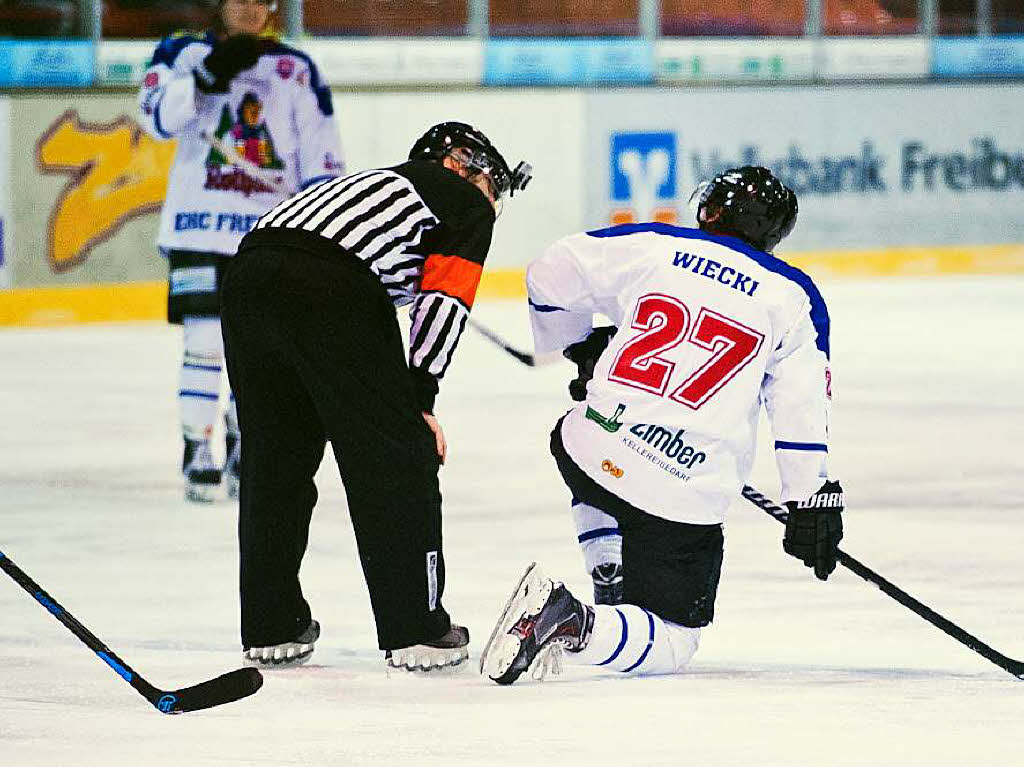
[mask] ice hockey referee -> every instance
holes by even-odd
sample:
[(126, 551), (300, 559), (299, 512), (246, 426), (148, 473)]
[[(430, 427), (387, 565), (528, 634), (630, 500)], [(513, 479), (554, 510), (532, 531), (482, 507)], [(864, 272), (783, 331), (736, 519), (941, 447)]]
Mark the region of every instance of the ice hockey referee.
[[(408, 161), (390, 168), (367, 170), (312, 186), (268, 211), (241, 243), (222, 285), (222, 321), (227, 366), (243, 433), (239, 516), (241, 635), (245, 662), (266, 667), (296, 665), (309, 659), (320, 630), (300, 587), (299, 574), (317, 494), (314, 478), (328, 440), (332, 445), (344, 485), (382, 650), (389, 666), (426, 669), (459, 664), (468, 657), (468, 630), (453, 623), (441, 603), (445, 581), (438, 471), (446, 450), (443, 432), (433, 413), (434, 400), (471, 309), (502, 200), (527, 186), (532, 169), (522, 162), (513, 171), (483, 133), (461, 122), (435, 124), (413, 145)], [(407, 363), (394, 307), (411, 304), (409, 354)]]

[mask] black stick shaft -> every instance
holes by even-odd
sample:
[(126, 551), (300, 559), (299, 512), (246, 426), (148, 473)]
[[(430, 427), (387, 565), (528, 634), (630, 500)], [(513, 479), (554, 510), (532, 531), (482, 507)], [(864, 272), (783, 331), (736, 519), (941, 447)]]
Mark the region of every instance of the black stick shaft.
[[(1024, 662), (1007, 657), (918, 600), (888, 580), (845, 552), (838, 550), (838, 562), (861, 578), (878, 587), (881, 591), (942, 631), (996, 665), (1020, 679), (1024, 679)], [(767, 513), (782, 523), (786, 522), (788, 512), (750, 486), (745, 486), (742, 491), (743, 496)]]
[(534, 355), (519, 350), (509, 344), (497, 334), (470, 316), (467, 318), (468, 324), (482, 336), (496, 345), (523, 364), (529, 366), (535, 366), (535, 359)]
[(0, 568), (6, 573), (124, 680), (163, 714), (177, 714), (205, 709), (239, 700), (260, 690), (263, 680), (260, 672), (254, 668), (242, 668), (192, 686), (174, 690), (162, 690), (155, 687), (144, 679), (46, 592), (29, 576), (0, 551)]
[(158, 691), (142, 678), (126, 663), (104, 643), (74, 617), (25, 572), (0, 551), (0, 567), (17, 583), (111, 668), (134, 688), (148, 698), (152, 698)]

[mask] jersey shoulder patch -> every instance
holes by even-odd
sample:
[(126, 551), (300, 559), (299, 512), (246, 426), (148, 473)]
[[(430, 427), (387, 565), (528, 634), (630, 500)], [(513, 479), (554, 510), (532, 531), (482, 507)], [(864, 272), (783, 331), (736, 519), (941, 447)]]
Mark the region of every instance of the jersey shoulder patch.
[(334, 112), (332, 98), (329, 87), (322, 81), (318, 68), (312, 58), (306, 53), (277, 39), (267, 52), (267, 55), (278, 56), (292, 56), (303, 62), (308, 69), (308, 86), (314, 93), (317, 99), (320, 110), (324, 116), (332, 116)]

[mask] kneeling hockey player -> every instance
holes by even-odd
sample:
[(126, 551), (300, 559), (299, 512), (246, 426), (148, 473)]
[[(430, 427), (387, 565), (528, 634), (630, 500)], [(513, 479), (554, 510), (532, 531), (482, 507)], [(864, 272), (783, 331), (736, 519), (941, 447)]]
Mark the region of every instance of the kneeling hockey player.
[[(722, 521), (752, 469), (760, 404), (764, 403), (771, 421), (783, 498), (790, 512), (783, 547), (825, 580), (836, 567), (836, 548), (842, 536), (842, 490), (826, 473), (828, 401), (830, 397), (828, 310), (809, 276), (770, 253), (792, 231), (797, 215), (796, 195), (766, 169), (752, 166), (729, 170), (698, 189), (698, 230), (655, 224), (626, 225), (565, 237), (529, 266), (527, 279), (536, 353), (560, 350), (580, 367), (569, 393), (580, 403), (560, 420), (551, 435), (551, 451), (573, 498), (573, 509), (586, 565), (593, 578), (596, 607), (585, 603), (531, 564), (506, 605), (481, 660), (481, 671), (500, 684), (511, 684), (532, 665), (537, 676), (558, 665), (563, 648), (576, 661), (639, 674), (673, 673), (685, 667), (697, 649), (701, 629), (712, 621), (723, 555)], [(595, 313), (610, 317), (618, 328), (592, 328)]]

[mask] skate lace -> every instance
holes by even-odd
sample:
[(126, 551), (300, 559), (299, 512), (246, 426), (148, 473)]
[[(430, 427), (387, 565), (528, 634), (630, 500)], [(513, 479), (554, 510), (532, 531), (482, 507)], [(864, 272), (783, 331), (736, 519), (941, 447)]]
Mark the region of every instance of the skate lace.
[(548, 674), (559, 675), (563, 672), (563, 658), (565, 642), (557, 639), (541, 649), (536, 658), (531, 674), (533, 679), (539, 682), (544, 681)]

